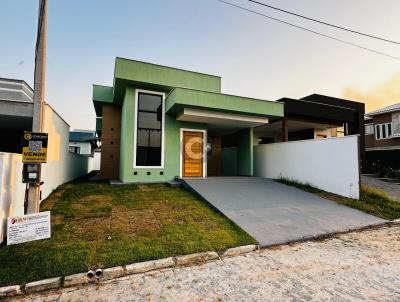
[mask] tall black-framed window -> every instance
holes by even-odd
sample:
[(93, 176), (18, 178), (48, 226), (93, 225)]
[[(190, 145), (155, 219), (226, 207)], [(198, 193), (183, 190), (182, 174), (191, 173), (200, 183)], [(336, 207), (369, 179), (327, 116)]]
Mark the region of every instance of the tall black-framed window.
[(162, 95), (143, 92), (138, 93), (137, 116), (136, 147), (136, 166), (156, 167), (162, 165), (162, 143), (163, 107), (163, 97)]

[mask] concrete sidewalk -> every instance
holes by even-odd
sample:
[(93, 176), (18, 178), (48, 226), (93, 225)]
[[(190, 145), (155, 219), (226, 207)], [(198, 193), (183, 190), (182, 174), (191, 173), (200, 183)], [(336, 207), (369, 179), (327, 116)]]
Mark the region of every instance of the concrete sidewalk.
[(385, 220), (376, 217), (322, 198), (310, 193), (274, 181), (270, 179), (257, 178), (223, 177), (212, 177), (204, 179), (185, 179), (186, 183), (201, 196), (256, 239), (262, 246), (275, 245), (310, 237), (319, 236), (336, 232), (342, 232), (385, 222)]

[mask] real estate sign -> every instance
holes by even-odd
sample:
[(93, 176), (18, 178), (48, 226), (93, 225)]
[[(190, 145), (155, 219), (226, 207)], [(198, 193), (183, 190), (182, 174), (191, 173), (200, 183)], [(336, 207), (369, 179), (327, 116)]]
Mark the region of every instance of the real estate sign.
[(48, 133), (42, 133), (24, 132), (23, 142), (22, 159), (23, 163), (44, 163), (47, 161), (47, 157)]
[(43, 212), (21, 216), (11, 218), (11, 217), (8, 218), (7, 231), (7, 245), (17, 244), (37, 240), (45, 239), (51, 237), (50, 215), (50, 211), (45, 211), (47, 212)]

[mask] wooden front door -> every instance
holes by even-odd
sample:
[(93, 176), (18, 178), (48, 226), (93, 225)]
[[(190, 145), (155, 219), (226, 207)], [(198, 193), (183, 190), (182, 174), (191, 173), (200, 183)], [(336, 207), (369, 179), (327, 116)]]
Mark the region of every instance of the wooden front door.
[(187, 131), (183, 131), (182, 146), (183, 150), (182, 159), (183, 160), (182, 167), (182, 177), (203, 177), (203, 168), (204, 146), (204, 136), (203, 132)]

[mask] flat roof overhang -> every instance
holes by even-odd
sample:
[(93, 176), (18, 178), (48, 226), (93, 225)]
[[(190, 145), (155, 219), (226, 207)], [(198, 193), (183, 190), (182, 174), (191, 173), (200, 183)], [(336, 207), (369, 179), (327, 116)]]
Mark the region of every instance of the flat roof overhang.
[(131, 86), (146, 89), (170, 92), (174, 87), (184, 87), (220, 93), (221, 91), (221, 77), (213, 75), (192, 71), (134, 60), (117, 57), (115, 61), (114, 80), (114, 102), (117, 104), (122, 101), (126, 87)]
[(272, 119), (276, 118), (283, 117), (284, 113), (284, 104), (279, 102), (269, 101), (218, 93), (184, 88), (176, 88), (166, 97), (166, 112), (169, 114), (179, 114), (185, 109), (191, 109), (238, 114), (244, 116), (252, 116)]
[(96, 114), (96, 117), (102, 117), (102, 105), (105, 104), (113, 104), (113, 98), (114, 94), (113, 87), (100, 85), (93, 85), (92, 98)]
[(177, 120), (207, 124), (210, 132), (217, 134), (224, 134), (247, 128), (251, 128), (266, 124), (271, 120), (283, 117), (284, 111), (283, 103), (243, 97), (184, 88), (176, 88), (166, 97), (166, 113), (175, 115)]

